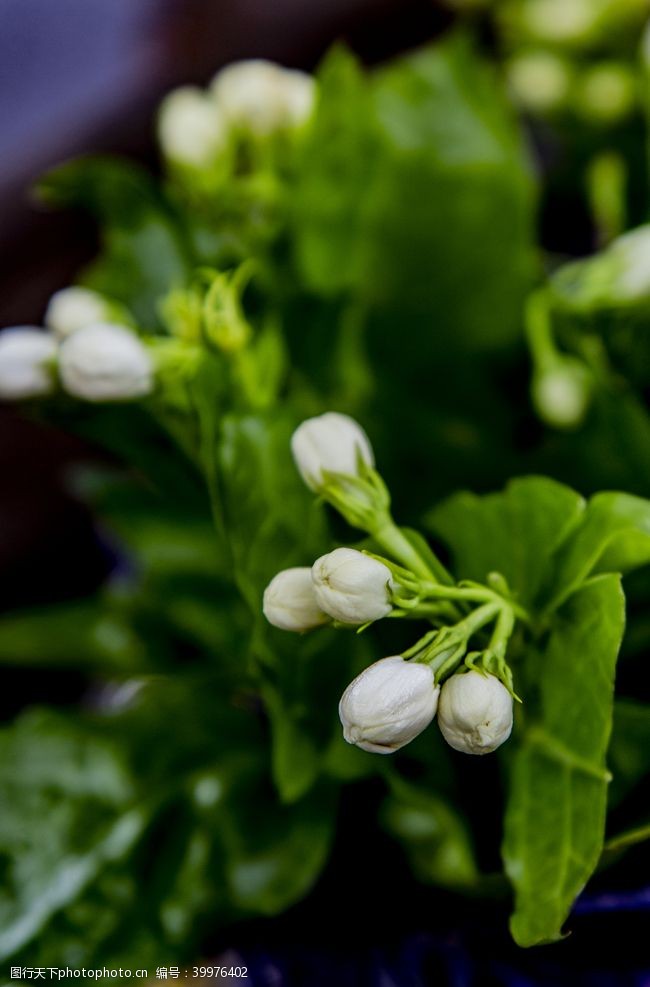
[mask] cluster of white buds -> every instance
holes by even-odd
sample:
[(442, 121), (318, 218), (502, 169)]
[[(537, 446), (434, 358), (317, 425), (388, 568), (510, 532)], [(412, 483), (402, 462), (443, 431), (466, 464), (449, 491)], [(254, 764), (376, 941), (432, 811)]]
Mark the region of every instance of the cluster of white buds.
[(171, 92), (161, 103), (158, 122), (158, 136), (163, 153), (170, 160), (183, 165), (201, 169), (208, 168), (217, 161), (227, 147), (232, 134), (245, 133), (261, 138), (277, 132), (292, 130), (302, 125), (312, 113), (315, 95), (315, 82), (312, 76), (300, 71), (287, 69), (272, 62), (260, 59), (253, 59), (234, 63), (219, 71), (206, 90), (191, 86), (183, 86)]
[(30, 326), (13, 327), (0, 332), (0, 399), (13, 400), (41, 397), (54, 392), (57, 386), (57, 375), (64, 390), (72, 396), (95, 402), (128, 400), (145, 396), (153, 390), (154, 378), (153, 362), (149, 351), (130, 327), (107, 320), (121, 312), (120, 306), (85, 288), (72, 287), (57, 292), (50, 301), (45, 316), (46, 330)]
[(370, 752), (392, 753), (417, 737), (432, 722), (437, 710), (439, 727), (444, 738), (451, 747), (464, 753), (480, 755), (492, 752), (509, 738), (513, 723), (513, 699), (505, 686), (493, 675), (473, 670), (463, 671), (452, 676), (439, 687), (429, 664), (405, 660), (401, 655), (380, 660), (367, 668), (350, 684), (343, 694), (339, 707), (339, 713), (346, 741)]
[(386, 617), (392, 610), (391, 596), (394, 584), (391, 572), (383, 563), (359, 551), (348, 548), (339, 548), (318, 559), (311, 568), (301, 567), (283, 570), (272, 579), (264, 592), (263, 611), (270, 623), (282, 629), (303, 632), (332, 621), (353, 626), (360, 626)]
[[(360, 627), (392, 615), (433, 617), (435, 628), (404, 654), (383, 658), (362, 671), (346, 689), (338, 706), (345, 740), (369, 752), (388, 754), (398, 750), (417, 737), (437, 716), (442, 736), (454, 749), (472, 754), (485, 754), (495, 750), (509, 737), (513, 723), (512, 675), (505, 661), (505, 649), (519, 608), (510, 600), (506, 582), (494, 573), (489, 586), (467, 583), (456, 586), (434, 557), (424, 562), (410, 542), (394, 526), (381, 480), (375, 472), (372, 446), (360, 425), (345, 415), (330, 412), (303, 422), (293, 434), (291, 445), (296, 465), (306, 485), (331, 503), (349, 520), (384, 542), (395, 561), (343, 546), (317, 559), (311, 568), (289, 569), (276, 575), (264, 593), (263, 611), (270, 622), (281, 629), (303, 632), (328, 623)], [(466, 653), (471, 636), (496, 621), (488, 649), (481, 652)], [(477, 604), (469, 613), (455, 605), (461, 600)]]
[(295, 127), (303, 123), (312, 111), (315, 94), (315, 83), (313, 77), (303, 72), (284, 68), (272, 62), (260, 59), (253, 59), (232, 64), (219, 71), (211, 83), (210, 90), (216, 103), (228, 121), (235, 126), (264, 136), (280, 129)]

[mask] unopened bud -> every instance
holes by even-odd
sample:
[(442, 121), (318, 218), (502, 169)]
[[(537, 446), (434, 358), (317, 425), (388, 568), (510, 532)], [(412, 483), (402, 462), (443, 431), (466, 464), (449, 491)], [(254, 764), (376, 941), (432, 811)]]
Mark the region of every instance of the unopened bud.
[(65, 339), (60, 348), (59, 367), (63, 387), (73, 396), (95, 402), (133, 399), (147, 395), (153, 388), (153, 369), (151, 357), (147, 349), (133, 332), (123, 326), (108, 324), (97, 324), (79, 330)]
[(449, 745), (456, 750), (466, 753), (480, 755), (492, 752), (507, 740), (511, 733), (513, 722), (513, 699), (507, 689), (495, 676), (473, 670), (451, 676), (442, 686), (438, 710), (438, 721), (442, 734)]
[(312, 578), (316, 598), (321, 608), (334, 619), (346, 624), (359, 625), (380, 619), (388, 615), (392, 608), (391, 598), (392, 578), (390, 570), (381, 562), (351, 548), (339, 548), (316, 560), (312, 569)]
[(47, 307), (44, 320), (46, 327), (52, 330), (59, 339), (63, 339), (77, 330), (91, 325), (108, 321), (112, 314), (113, 307), (103, 296), (96, 292), (81, 286), (72, 286), (56, 292), (51, 298)]
[(345, 740), (369, 752), (388, 754), (393, 753), (414, 739), (430, 724), (435, 715), (440, 689), (435, 685), (433, 673), (427, 664), (407, 662), (400, 655), (381, 659), (367, 668), (346, 688), (339, 705), (339, 712)]
[(228, 126), (221, 112), (209, 95), (197, 87), (183, 86), (169, 93), (160, 106), (158, 121), (158, 136), (163, 153), (170, 160), (196, 168), (208, 168), (219, 156), (227, 141)]
[(294, 127), (302, 123), (310, 114), (313, 106), (315, 85), (314, 80), (310, 75), (296, 70), (288, 70), (272, 62), (259, 59), (254, 59), (235, 63), (224, 68), (215, 76), (211, 87), (214, 98), (218, 107), (232, 124), (260, 136), (264, 136), (281, 129)]
[(358, 475), (359, 459), (370, 466), (374, 466), (374, 455), (367, 435), (356, 421), (348, 416), (334, 412), (330, 412), (308, 419), (297, 428), (292, 437), (291, 443), (292, 453), (298, 469), (304, 481), (312, 490), (317, 491), (324, 486), (323, 471), (349, 475)]
[(328, 622), (329, 618), (318, 605), (313, 587), (310, 567), (294, 567), (280, 572), (274, 577), (266, 588), (263, 599), (263, 613), (272, 625), (287, 631), (302, 632), (310, 630)]
[(591, 380), (585, 367), (578, 361), (567, 359), (547, 369), (536, 372), (533, 378), (531, 392), (534, 405), (541, 419), (553, 428), (568, 429), (578, 427), (585, 418), (591, 399)]
[(50, 334), (31, 326), (19, 326), (7, 329), (0, 333), (0, 399), (17, 400), (46, 395), (54, 389), (54, 367), (57, 349), (56, 342)]

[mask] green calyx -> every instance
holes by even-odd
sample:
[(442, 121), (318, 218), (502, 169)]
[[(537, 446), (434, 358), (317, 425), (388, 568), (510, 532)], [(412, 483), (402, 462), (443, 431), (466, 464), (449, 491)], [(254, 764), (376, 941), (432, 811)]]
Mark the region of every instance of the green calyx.
[[(464, 663), (467, 668), (494, 675), (503, 683), (513, 697), (518, 699), (514, 691), (512, 672), (506, 660), (507, 647), (518, 618), (527, 621), (527, 615), (524, 610), (506, 596), (482, 584), (464, 583), (456, 587), (422, 586), (422, 593), (410, 610), (411, 615), (428, 615), (429, 593), (434, 604), (460, 602), (464, 605), (473, 603), (477, 604), (470, 612), (452, 624), (445, 624), (423, 636), (414, 646), (403, 653), (404, 658), (426, 663), (431, 666), (437, 684), (441, 683)], [(469, 651), (471, 638), (492, 624), (493, 628), (489, 641), (481, 650)], [(491, 574), (494, 582), (503, 580), (498, 574)]]

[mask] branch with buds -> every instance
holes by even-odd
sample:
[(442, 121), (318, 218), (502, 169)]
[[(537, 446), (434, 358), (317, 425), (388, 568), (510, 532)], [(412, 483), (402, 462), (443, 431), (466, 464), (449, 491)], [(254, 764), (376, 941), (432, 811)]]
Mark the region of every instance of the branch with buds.
[(467, 581), (456, 583), (433, 552), (422, 553), (394, 522), (390, 510), (390, 493), (375, 467), (373, 449), (363, 429), (348, 416), (330, 412), (302, 423), (292, 437), (292, 451), (298, 469), (308, 487), (330, 504), (353, 526), (369, 534), (386, 555), (340, 547), (316, 560), (311, 568), (290, 569), (276, 575), (264, 592), (263, 611), (269, 622), (282, 629), (304, 632), (326, 624), (362, 629), (383, 618), (419, 618), (433, 626), (411, 647), (399, 655), (384, 658), (365, 669), (345, 690), (338, 708), (345, 739), (367, 751), (386, 754), (398, 750), (422, 732), (436, 716), (444, 739), (455, 749), (476, 755), (493, 751), (509, 737), (513, 723), (513, 675), (505, 656), (517, 621), (528, 622), (526, 611), (512, 598), (503, 576), (490, 572), (486, 584)]

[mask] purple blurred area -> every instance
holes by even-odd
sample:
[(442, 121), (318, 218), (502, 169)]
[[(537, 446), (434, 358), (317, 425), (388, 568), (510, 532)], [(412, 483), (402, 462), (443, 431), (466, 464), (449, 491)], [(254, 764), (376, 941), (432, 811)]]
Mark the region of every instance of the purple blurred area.
[[(312, 68), (332, 42), (343, 37), (370, 63), (439, 34), (451, 17), (431, 0), (191, 0), (0, 0), (0, 326), (40, 322), (49, 295), (72, 281), (78, 268), (91, 257), (96, 247), (95, 230), (83, 216), (49, 213), (37, 206), (29, 192), (39, 175), (57, 163), (81, 154), (101, 152), (129, 154), (156, 166), (152, 125), (156, 106), (166, 89), (184, 82), (206, 82), (221, 65), (239, 58), (262, 56), (293, 66)], [(85, 572), (90, 591), (95, 572), (90, 521), (70, 504), (60, 479), (67, 464), (82, 455), (83, 446), (69, 437), (18, 418), (4, 407), (0, 413), (0, 609), (45, 597), (56, 569), (56, 595), (79, 593)], [(62, 539), (65, 544), (65, 566), (60, 564)]]

